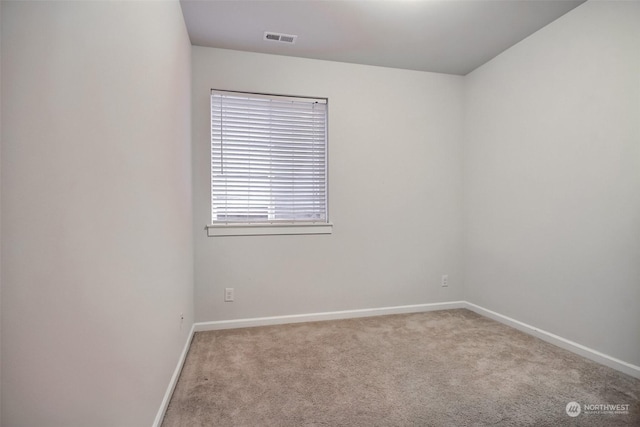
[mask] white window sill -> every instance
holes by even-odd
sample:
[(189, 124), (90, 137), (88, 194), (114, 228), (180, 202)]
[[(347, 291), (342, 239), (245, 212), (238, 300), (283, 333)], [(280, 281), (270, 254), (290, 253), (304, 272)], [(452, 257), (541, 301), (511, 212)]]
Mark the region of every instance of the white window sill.
[(216, 224), (206, 226), (207, 233), (208, 237), (237, 236), (281, 235), (300, 235), (323, 234), (332, 234), (333, 223), (274, 223), (272, 224)]

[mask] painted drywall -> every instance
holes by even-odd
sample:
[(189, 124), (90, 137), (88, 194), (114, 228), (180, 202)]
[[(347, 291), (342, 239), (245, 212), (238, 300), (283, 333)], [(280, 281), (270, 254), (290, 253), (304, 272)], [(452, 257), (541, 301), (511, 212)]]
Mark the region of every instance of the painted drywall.
[[(190, 124), (190, 46), (178, 2), (3, 2), (2, 19), (2, 358), (2, 422), (3, 426), (147, 426), (152, 424), (193, 322), (193, 293)], [(185, 314), (184, 326), (180, 325), (180, 312)]]
[[(462, 77), (199, 47), (192, 47), (192, 84), (195, 264), (195, 305), (197, 322), (393, 306), (458, 300), (461, 296), (461, 152)], [(218, 89), (329, 98), (329, 217), (334, 226), (332, 235), (299, 236), (207, 237), (204, 228), (210, 221), (210, 91)], [(225, 287), (235, 287), (235, 303), (223, 303)], [(449, 288), (440, 287), (440, 275), (449, 273)]]
[[(1, 373), (2, 347), (1, 341), (2, 329), (2, 325), (1, 321), (2, 317), (2, 297), (1, 299), (2, 291), (2, 261), (1, 263), (2, 256), (1, 245), (0, 247), (0, 427), (2, 424), (2, 418), (1, 403), (2, 399), (1, 392), (2, 377)], [(2, 85), (0, 84), (0, 243), (2, 240), (2, 232), (1, 234), (2, 226), (2, 178), (1, 168), (2, 138)], [(2, 64), (1, 66), (2, 50), (2, 2), (0, 1), (0, 83), (2, 80), (1, 76)]]
[(464, 205), (465, 217), (465, 299), (632, 364), (640, 365), (640, 203), (640, 13), (639, 2), (587, 2), (468, 75), (465, 81)]

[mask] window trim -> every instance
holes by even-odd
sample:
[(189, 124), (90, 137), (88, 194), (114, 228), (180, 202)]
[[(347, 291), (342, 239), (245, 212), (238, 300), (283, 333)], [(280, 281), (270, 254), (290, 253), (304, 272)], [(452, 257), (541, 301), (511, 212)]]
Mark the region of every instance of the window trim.
[(332, 234), (333, 224), (329, 222), (317, 222), (311, 223), (298, 222), (294, 223), (235, 223), (213, 224), (205, 226), (208, 237), (241, 236), (281, 235), (305, 235)]
[[(317, 101), (326, 104), (325, 131), (327, 141), (325, 147), (325, 186), (326, 190), (325, 207), (326, 221), (276, 221), (251, 223), (235, 222), (213, 222), (213, 218), (210, 218), (210, 224), (204, 226), (208, 237), (241, 236), (282, 235), (303, 235), (332, 234), (333, 225), (329, 218), (329, 172), (328, 119), (328, 98), (324, 97), (300, 96), (274, 94), (270, 93), (251, 92), (216, 89), (210, 89), (210, 95), (214, 93), (220, 93), (241, 94), (267, 98), (278, 97), (283, 99)], [(213, 200), (211, 194), (209, 206), (211, 208)]]

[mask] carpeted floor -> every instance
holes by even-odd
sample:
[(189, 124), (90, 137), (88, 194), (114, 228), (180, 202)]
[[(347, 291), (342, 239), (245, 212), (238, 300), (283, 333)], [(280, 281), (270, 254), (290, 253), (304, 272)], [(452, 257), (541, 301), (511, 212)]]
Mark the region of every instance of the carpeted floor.
[[(195, 334), (180, 378), (163, 422), (164, 427), (230, 426), (562, 426), (640, 426), (640, 381), (464, 309), (422, 313), (205, 332)], [(629, 405), (627, 414), (598, 414), (584, 405)], [(580, 403), (582, 411), (577, 417), (567, 416), (566, 407), (572, 401)]]

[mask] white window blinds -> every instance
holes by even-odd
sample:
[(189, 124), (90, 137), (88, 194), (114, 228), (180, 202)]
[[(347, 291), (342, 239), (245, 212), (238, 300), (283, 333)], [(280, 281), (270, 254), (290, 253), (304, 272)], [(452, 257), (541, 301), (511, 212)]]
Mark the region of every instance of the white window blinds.
[(282, 222), (327, 222), (327, 100), (219, 91), (212, 90), (211, 95), (211, 181), (212, 223), (259, 223)]

